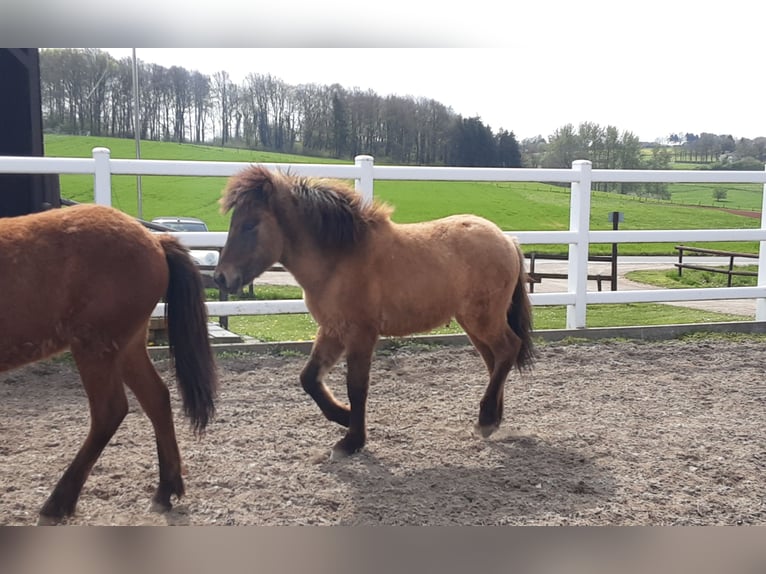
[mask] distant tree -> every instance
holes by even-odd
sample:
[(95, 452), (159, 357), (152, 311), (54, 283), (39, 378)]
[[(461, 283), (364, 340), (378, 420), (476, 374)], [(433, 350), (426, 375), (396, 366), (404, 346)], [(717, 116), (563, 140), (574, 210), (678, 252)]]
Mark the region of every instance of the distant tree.
[(594, 168), (604, 168), (608, 155), (605, 143), (605, 129), (593, 122), (584, 122), (579, 125), (577, 133), (578, 145), (582, 159), (589, 159), (593, 164)]
[(559, 127), (548, 139), (548, 145), (545, 153), (542, 159), (542, 167), (559, 168), (570, 167), (573, 161), (580, 159), (588, 159), (582, 156), (580, 141), (572, 123)]
[(721, 202), (727, 199), (727, 191), (725, 188), (717, 187), (714, 188), (712, 193), (713, 195), (713, 199), (717, 202)]
[(371, 90), (363, 91), (355, 88), (348, 96), (348, 106), (350, 126), (351, 142), (350, 156), (355, 156), (359, 154), (374, 154), (380, 137), (381, 114), (382, 103), (380, 98)]
[(326, 122), (327, 109), (325, 89), (316, 84), (303, 84), (296, 87), (295, 95), (298, 105), (300, 120), (300, 135), (303, 146), (304, 153), (316, 152), (324, 149), (326, 140), (323, 127)]
[(547, 146), (547, 141), (541, 134), (534, 137), (523, 139), (520, 145), (522, 157), (522, 165), (525, 167), (534, 168), (541, 167), (542, 158), (545, 153)]
[(496, 166), (496, 148), (495, 139), (490, 128), (482, 123), (480, 117), (473, 117), (461, 120), (455, 127), (453, 134), (453, 154), (449, 162), (452, 165), (475, 167)]
[[(572, 124), (567, 124), (557, 130), (549, 137), (541, 163), (543, 167), (560, 168), (569, 168), (575, 160), (582, 159), (591, 161), (595, 169), (666, 169), (670, 166), (671, 155), (667, 148), (659, 146), (652, 147), (652, 157), (648, 162), (643, 159), (641, 143), (636, 135), (628, 131), (621, 132), (614, 126), (603, 127), (591, 122), (583, 122), (576, 130)], [(600, 182), (594, 183), (592, 189), (629, 194), (640, 194), (644, 193), (660, 197), (669, 197), (666, 185), (646, 185), (635, 183), (614, 183)]]
[(416, 118), (417, 112), (417, 106), (412, 99), (393, 95), (386, 98), (381, 108), (383, 155), (394, 162), (409, 163), (413, 158), (415, 151), (418, 134), (418, 127)]
[(501, 129), (496, 136), (496, 165), (499, 167), (521, 167), (522, 163), (521, 158), (521, 151), (519, 145), (513, 132), (509, 132)]
[(618, 153), (621, 143), (621, 139), (619, 131), (615, 126), (607, 126), (605, 133), (605, 141), (604, 148), (605, 154), (603, 166), (606, 169), (614, 169), (617, 167)]
[(200, 143), (205, 141), (205, 128), (208, 121), (208, 115), (211, 104), (210, 81), (209, 77), (194, 70), (190, 78), (192, 94), (193, 128), (194, 126), (193, 137), (195, 143)]
[(192, 97), (190, 74), (187, 69), (177, 66), (172, 66), (169, 71), (172, 84), (173, 107), (175, 114), (173, 137), (173, 141), (184, 143), (186, 137), (186, 130), (185, 119), (191, 105)]
[(702, 132), (698, 141), (698, 149), (701, 161), (706, 162), (710, 162), (718, 160), (722, 151), (722, 147), (721, 138), (715, 134)]
[(736, 149), (736, 143), (732, 135), (728, 134), (730, 135), (721, 136), (721, 151), (724, 153), (733, 153)]
[(766, 137), (757, 137), (759, 138), (752, 139), (742, 138), (736, 142), (735, 153), (739, 158), (752, 157), (762, 161), (766, 161)]
[[(669, 169), (672, 161), (672, 153), (668, 148), (662, 147), (657, 147), (652, 149), (651, 157), (644, 164), (645, 169), (660, 170)], [(646, 183), (644, 188), (647, 195), (663, 199), (670, 199), (671, 195), (668, 189), (667, 183)]]
[(422, 165), (445, 163), (448, 143), (448, 135), (457, 121), (457, 115), (449, 108), (439, 102), (432, 99), (419, 99), (416, 103), (416, 113), (418, 120), (417, 126), (418, 132), (418, 142), (416, 162)]
[(332, 99), (332, 123), (333, 149), (335, 157), (339, 158), (343, 157), (348, 153), (349, 147), (349, 127), (348, 108), (345, 91), (340, 85), (334, 85)]
[(224, 71), (218, 71), (213, 74), (212, 83), (212, 96), (218, 108), (220, 120), (220, 128), (221, 146), (225, 146), (230, 138), (230, 119), (228, 106), (229, 104), (228, 94), (231, 84), (230, 78), (228, 72)]
[(764, 168), (764, 162), (752, 157), (745, 157), (731, 161), (722, 161), (712, 165), (712, 169), (720, 170), (743, 171), (762, 171)]
[(170, 86), (168, 70), (160, 65), (150, 64), (139, 74), (142, 79), (140, 104), (142, 108), (143, 123), (145, 127), (143, 131), (148, 139), (155, 140), (166, 140), (170, 139), (171, 108), (172, 104), (170, 100)]

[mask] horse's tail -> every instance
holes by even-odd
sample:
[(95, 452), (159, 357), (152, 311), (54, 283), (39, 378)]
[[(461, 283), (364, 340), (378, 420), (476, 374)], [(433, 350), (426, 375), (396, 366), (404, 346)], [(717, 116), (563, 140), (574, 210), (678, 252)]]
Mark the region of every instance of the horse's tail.
[(169, 282), (166, 295), (166, 313), (170, 354), (174, 361), (177, 381), (182, 398), (185, 413), (196, 433), (203, 431), (215, 412), (214, 402), (218, 384), (217, 371), (208, 336), (204, 289), (199, 271), (188, 252), (175, 238), (166, 235), (159, 238), (164, 250), (169, 270)]
[(511, 239), (518, 255), (520, 271), (512, 297), (511, 304), (507, 312), (507, 321), (512, 330), (521, 340), (521, 348), (515, 365), (519, 371), (530, 370), (537, 356), (532, 337), (533, 324), (532, 307), (527, 288), (528, 281), (524, 261), (524, 255), (517, 240)]

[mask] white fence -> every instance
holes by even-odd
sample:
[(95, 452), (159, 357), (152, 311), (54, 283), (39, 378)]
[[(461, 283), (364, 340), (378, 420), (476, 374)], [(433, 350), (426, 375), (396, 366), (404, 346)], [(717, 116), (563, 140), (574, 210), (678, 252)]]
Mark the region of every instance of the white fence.
[[(562, 182), (571, 184), (570, 222), (569, 231), (513, 231), (522, 244), (569, 244), (567, 292), (557, 293), (534, 293), (530, 295), (533, 305), (567, 305), (566, 329), (585, 329), (587, 306), (591, 304), (732, 299), (756, 299), (756, 321), (766, 321), (766, 191), (764, 192), (760, 229), (632, 230), (596, 231), (590, 230), (591, 183), (596, 182), (758, 183), (766, 188), (766, 171), (608, 170), (593, 169), (589, 161), (574, 161), (571, 169), (478, 168), (443, 167), (376, 166), (371, 156), (358, 156), (353, 164), (263, 164), (270, 168), (288, 169), (295, 174), (356, 180), (356, 190), (371, 199), (375, 180), (420, 180), (526, 182)], [(757, 286), (695, 289), (665, 289), (594, 292), (587, 290), (589, 243), (686, 242), (692, 241), (760, 241)], [(194, 176), (230, 176), (251, 164), (234, 162), (175, 161), (111, 159), (109, 149), (95, 147), (92, 158), (52, 158), (0, 156), (0, 173), (93, 174), (95, 203), (111, 205), (111, 175)], [(207, 302), (210, 316), (250, 315), (306, 312), (305, 303), (299, 301), (239, 301)], [(189, 247), (224, 246), (226, 232), (205, 233), (178, 233), (181, 240)], [(165, 307), (160, 303), (153, 314), (161, 317)]]

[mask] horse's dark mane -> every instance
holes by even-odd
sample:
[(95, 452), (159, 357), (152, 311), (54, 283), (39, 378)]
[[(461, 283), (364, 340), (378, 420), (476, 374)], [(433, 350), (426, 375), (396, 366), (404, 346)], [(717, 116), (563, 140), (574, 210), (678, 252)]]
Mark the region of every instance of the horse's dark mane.
[(388, 220), (393, 210), (389, 205), (375, 201), (365, 204), (361, 195), (347, 184), (339, 180), (301, 177), (278, 171), (270, 171), (260, 166), (254, 166), (239, 173), (230, 180), (221, 200), (221, 205), (224, 212), (239, 206), (266, 204), (280, 220), (294, 212), (301, 220), (293, 223), (303, 226), (321, 246), (329, 248), (340, 248), (352, 245), (362, 240), (370, 226)]

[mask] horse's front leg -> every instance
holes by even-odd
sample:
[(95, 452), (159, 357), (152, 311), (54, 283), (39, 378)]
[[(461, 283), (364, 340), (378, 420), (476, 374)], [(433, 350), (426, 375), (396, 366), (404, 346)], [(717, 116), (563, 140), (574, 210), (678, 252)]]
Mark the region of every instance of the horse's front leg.
[(343, 344), (339, 338), (331, 335), (324, 329), (320, 327), (317, 333), (310, 357), (301, 373), (300, 378), (303, 389), (312, 397), (327, 419), (347, 427), (349, 426), (350, 409), (338, 402), (330, 390), (323, 382), (324, 377), (329, 370), (336, 364), (343, 352), (344, 348)]
[(362, 448), (366, 441), (366, 405), (368, 393), (371, 362), (376, 338), (364, 344), (357, 340), (354, 345), (348, 351), (346, 360), (347, 364), (347, 388), (350, 405), (350, 416), (347, 434), (333, 447), (331, 458), (342, 458), (356, 452)]

